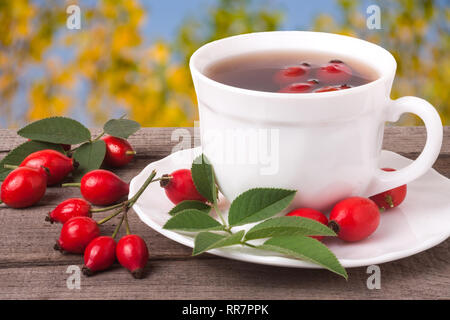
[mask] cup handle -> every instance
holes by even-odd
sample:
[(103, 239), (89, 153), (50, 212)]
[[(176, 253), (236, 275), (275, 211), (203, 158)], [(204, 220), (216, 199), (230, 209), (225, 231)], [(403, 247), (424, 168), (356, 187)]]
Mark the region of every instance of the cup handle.
[(433, 106), (425, 100), (411, 96), (406, 96), (390, 102), (390, 104), (387, 109), (387, 121), (393, 122), (398, 121), (399, 117), (404, 113), (414, 113), (422, 119), (425, 125), (427, 133), (427, 137), (425, 146), (422, 152), (414, 162), (404, 168), (397, 171), (388, 172), (378, 168), (372, 182), (366, 192), (368, 197), (397, 187), (407, 183), (419, 177), (432, 167), (438, 156), (441, 148), (443, 135), (443, 126), (439, 114)]

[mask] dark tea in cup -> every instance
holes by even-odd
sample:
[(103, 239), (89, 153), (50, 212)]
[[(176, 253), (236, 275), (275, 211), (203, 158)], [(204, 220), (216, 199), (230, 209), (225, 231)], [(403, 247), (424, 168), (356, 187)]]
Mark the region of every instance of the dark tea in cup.
[(240, 88), (259, 91), (287, 93), (315, 93), (344, 90), (366, 84), (378, 78), (377, 73), (369, 67), (353, 59), (342, 57), (336, 57), (329, 54), (315, 52), (289, 51), (267, 51), (242, 54), (217, 61), (206, 68), (205, 75), (218, 82)]

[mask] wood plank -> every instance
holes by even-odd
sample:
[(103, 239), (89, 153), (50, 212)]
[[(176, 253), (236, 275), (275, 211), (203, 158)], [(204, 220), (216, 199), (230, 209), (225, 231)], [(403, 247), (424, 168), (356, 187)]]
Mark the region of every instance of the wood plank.
[(217, 258), (207, 259), (173, 260), (155, 260), (151, 258), (148, 265), (146, 278), (139, 280), (133, 279), (125, 269), (118, 267), (89, 278), (81, 277), (80, 290), (67, 288), (67, 265), (43, 266), (25, 266), (0, 270), (0, 299), (80, 299), (215, 299), (295, 299), (450, 299), (450, 293), (448, 289), (450, 285), (448, 260), (443, 258), (449, 253), (449, 241), (428, 251), (406, 259), (381, 265), (381, 290), (368, 290), (366, 284), (368, 276), (365, 268), (357, 268), (349, 269), (349, 282), (327, 271), (315, 269), (300, 269), (265, 266)]
[[(194, 132), (193, 128), (181, 128), (166, 127), (162, 128), (143, 128), (129, 139), (132, 144), (140, 154), (157, 158), (166, 156), (181, 139), (175, 140), (184, 132), (189, 132), (192, 144), (194, 140)], [(426, 131), (424, 127), (399, 127), (391, 126), (386, 127), (383, 144), (385, 149), (403, 153), (418, 153), (422, 148), (425, 142), (426, 136)], [(12, 148), (26, 141), (26, 140), (18, 136), (14, 131), (6, 129), (0, 129), (0, 152), (7, 152)], [(441, 154), (450, 154), (450, 127), (444, 127), (444, 140)], [(100, 130), (92, 130), (93, 134), (98, 134)], [(174, 136), (174, 141), (172, 141), (172, 133)], [(186, 135), (186, 139), (190, 138)], [(199, 138), (196, 138), (197, 143)]]

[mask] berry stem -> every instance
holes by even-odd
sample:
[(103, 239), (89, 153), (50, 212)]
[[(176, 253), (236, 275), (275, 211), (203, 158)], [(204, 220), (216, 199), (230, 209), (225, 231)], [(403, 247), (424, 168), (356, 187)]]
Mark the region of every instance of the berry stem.
[(60, 186), (64, 187), (81, 187), (81, 183), (65, 183)]
[(93, 213), (97, 213), (109, 211), (117, 208), (126, 206), (128, 202), (128, 201), (128, 200), (115, 205), (102, 208), (91, 209), (90, 212)]
[(124, 208), (119, 208), (121, 209), (114, 212), (114, 213), (107, 217), (97, 222), (97, 224), (101, 225), (102, 224), (108, 221), (122, 212), (123, 212)]
[(116, 236), (120, 229), (125, 217), (125, 212), (122, 216), (122, 217), (119, 223), (115, 229), (112, 235), (112, 237), (114, 240)]
[(151, 182), (153, 182), (153, 180), (156, 175), (156, 170), (153, 170), (149, 177), (147, 179), (136, 194), (130, 199), (128, 201), (127, 207), (130, 208), (134, 205), (134, 204), (139, 198)]
[(124, 153), (127, 155), (136, 155), (136, 151), (129, 150)]
[(126, 234), (128, 235), (132, 234), (131, 233), (128, 221), (128, 210), (129, 209), (125, 210), (124, 214), (125, 220)]
[(394, 206), (393, 199), (391, 195), (387, 195), (385, 198), (386, 203), (388, 204), (390, 208), (393, 208)]
[(4, 166), (5, 169), (14, 169), (12, 170), (19, 168), (19, 166), (6, 164)]
[(92, 142), (96, 142), (97, 141), (106, 134), (104, 133), (106, 132), (102, 131), (101, 134), (94, 139), (93, 138)]

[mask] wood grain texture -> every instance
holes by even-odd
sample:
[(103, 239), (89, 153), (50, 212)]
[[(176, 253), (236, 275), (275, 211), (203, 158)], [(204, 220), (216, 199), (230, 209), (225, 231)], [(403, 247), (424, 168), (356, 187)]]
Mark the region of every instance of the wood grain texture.
[[(134, 280), (124, 269), (117, 266), (111, 271), (89, 278), (81, 278), (81, 290), (67, 288), (66, 281), (69, 276), (66, 272), (68, 265), (81, 265), (82, 257), (74, 255), (63, 255), (51, 249), (61, 226), (45, 223), (44, 216), (59, 202), (69, 197), (80, 196), (76, 189), (50, 188), (42, 202), (32, 209), (18, 210), (0, 207), (0, 299), (77, 299), (81, 298), (106, 299), (284, 299), (415, 299), (450, 299), (450, 244), (449, 240), (425, 252), (397, 261), (381, 265), (382, 282), (380, 290), (368, 290), (366, 284), (367, 279), (366, 268), (349, 269), (349, 282), (327, 271), (270, 267), (223, 259), (207, 254), (193, 258), (190, 249), (164, 237), (144, 225), (134, 214), (130, 214), (130, 222), (134, 233), (140, 234), (147, 242), (151, 254), (146, 279)], [(181, 142), (194, 145), (193, 128), (144, 128), (129, 139), (139, 155), (126, 169), (117, 170), (118, 175), (129, 181), (148, 164), (169, 154), (174, 146)], [(419, 155), (426, 138), (425, 130), (421, 127), (387, 127), (383, 147), (413, 159)], [(440, 157), (433, 167), (444, 175), (450, 178), (450, 128), (445, 128), (443, 145)], [(0, 129), (0, 159), (14, 147), (25, 141), (10, 130)], [(112, 233), (116, 220), (104, 227), (105, 233)]]

